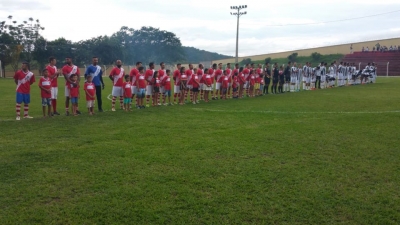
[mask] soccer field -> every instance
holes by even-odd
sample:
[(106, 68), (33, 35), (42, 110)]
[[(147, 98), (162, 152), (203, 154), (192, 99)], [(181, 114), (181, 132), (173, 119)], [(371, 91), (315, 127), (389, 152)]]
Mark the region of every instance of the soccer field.
[[(84, 96), (80, 100), (82, 115), (77, 117), (63, 115), (49, 119), (41, 118), (40, 92), (36, 82), (32, 87), (31, 120), (15, 121), (15, 86), (12, 79), (0, 79), (0, 224), (251, 224), (400, 224), (400, 145), (399, 136), (400, 114), (400, 78), (379, 78), (376, 84), (274, 95), (236, 100), (220, 100), (194, 105), (153, 107), (142, 110), (110, 112), (111, 102), (105, 99), (104, 108), (108, 112), (89, 117), (84, 109)], [(58, 110), (63, 113), (63, 95), (58, 102)], [(109, 83), (103, 95), (104, 100), (111, 89)]]

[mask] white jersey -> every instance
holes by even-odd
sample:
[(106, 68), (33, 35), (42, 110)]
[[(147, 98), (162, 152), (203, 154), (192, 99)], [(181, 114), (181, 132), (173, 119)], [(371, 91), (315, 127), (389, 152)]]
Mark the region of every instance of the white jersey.
[(343, 74), (343, 71), (344, 69), (342, 65), (339, 65), (337, 69), (337, 73), (339, 74)]
[(297, 75), (297, 79), (301, 79), (300, 78), (303, 73), (303, 72), (302, 68), (298, 67), (300, 68), (297, 68), (298, 72)]
[(321, 76), (321, 70), (320, 66), (318, 66), (314, 68), (314, 76)]
[(291, 69), (291, 75), (292, 77), (296, 77), (297, 75), (298, 70), (296, 66), (295, 68), (294, 65)]
[(375, 66), (370, 66), (371, 73), (374, 74), (376, 73), (376, 69)]
[(330, 67), (329, 68), (329, 75), (334, 75), (335, 73), (334, 74), (335, 70), (334, 72), (334, 67), (332, 66)]
[(322, 76), (326, 75), (326, 67), (325, 66), (321, 66), (321, 74)]
[(302, 73), (303, 71), (303, 76), (306, 77), (308, 77), (308, 68), (305, 64), (305, 66), (303, 66), (303, 70)]

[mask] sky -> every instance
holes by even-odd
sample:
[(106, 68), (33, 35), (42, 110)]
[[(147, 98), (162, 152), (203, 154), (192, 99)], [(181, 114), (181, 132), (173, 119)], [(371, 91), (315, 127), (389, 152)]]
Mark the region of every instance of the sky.
[[(297, 1), (285, 0), (274, 1), (260, 0), (148, 0), (70, 0), (66, 1), (54, 0), (0, 0), (0, 21), (8, 20), (8, 15), (12, 15), (14, 20), (21, 22), (31, 17), (40, 20), (41, 24), (46, 29), (41, 33), (47, 40), (52, 40), (62, 37), (74, 41), (83, 40), (102, 35), (110, 35), (117, 31), (124, 25), (138, 30), (143, 26), (151, 26), (175, 33), (180, 39), (183, 45), (231, 56), (235, 56), (236, 38), (236, 17), (231, 14), (230, 6), (247, 5), (246, 15), (240, 17), (239, 38), (239, 56), (246, 56), (340, 44), (389, 38), (400, 37), (400, 0), (338, 0), (332, 1), (310, 0)], [(362, 17), (395, 11), (399, 12), (353, 20), (347, 20), (353, 18)], [(342, 22), (326, 23), (321, 23), (335, 20), (346, 20)], [(316, 23), (318, 24), (298, 25), (306, 23)]]

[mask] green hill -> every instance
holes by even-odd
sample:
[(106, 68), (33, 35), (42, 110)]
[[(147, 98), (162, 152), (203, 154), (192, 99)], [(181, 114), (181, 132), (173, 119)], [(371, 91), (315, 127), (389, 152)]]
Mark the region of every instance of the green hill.
[(189, 63), (196, 63), (204, 61), (210, 61), (228, 58), (233, 56), (229, 56), (216, 53), (210, 52), (203, 50), (198, 49), (193, 47), (187, 47), (183, 46), (184, 51), (186, 56), (186, 61)]

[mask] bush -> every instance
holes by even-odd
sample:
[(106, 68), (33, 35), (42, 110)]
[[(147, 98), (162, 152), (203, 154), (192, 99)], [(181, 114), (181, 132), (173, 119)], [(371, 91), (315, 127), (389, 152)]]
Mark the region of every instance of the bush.
[(266, 62), (264, 63), (270, 63), (272, 59), (269, 57), (267, 59), (266, 57), (264, 61)]
[(292, 62), (296, 61), (298, 54), (299, 53), (293, 53), (286, 58), (290, 59), (288, 60)]
[(322, 55), (320, 54), (321, 53), (315, 52), (311, 54), (312, 59), (316, 61), (319, 61)]
[(251, 64), (252, 62), (250, 58), (245, 58), (247, 59), (243, 59), (240, 64), (242, 65)]

